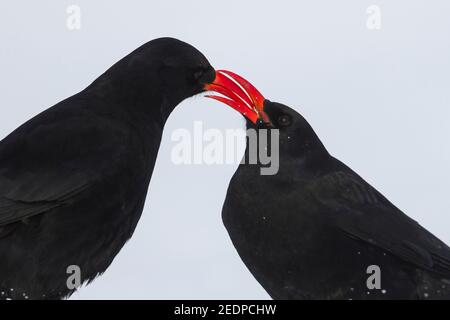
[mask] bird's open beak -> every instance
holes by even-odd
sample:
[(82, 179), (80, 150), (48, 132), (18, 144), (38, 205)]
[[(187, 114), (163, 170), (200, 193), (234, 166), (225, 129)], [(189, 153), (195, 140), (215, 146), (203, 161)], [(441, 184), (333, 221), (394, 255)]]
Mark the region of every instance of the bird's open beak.
[(206, 97), (220, 101), (228, 105), (239, 112), (255, 124), (259, 122), (270, 123), (269, 118), (263, 109), (265, 99), (259, 91), (250, 83), (242, 77), (230, 71), (222, 70), (217, 70), (215, 80), (211, 83), (205, 85), (204, 90), (213, 91), (221, 94), (224, 96), (206, 95)]

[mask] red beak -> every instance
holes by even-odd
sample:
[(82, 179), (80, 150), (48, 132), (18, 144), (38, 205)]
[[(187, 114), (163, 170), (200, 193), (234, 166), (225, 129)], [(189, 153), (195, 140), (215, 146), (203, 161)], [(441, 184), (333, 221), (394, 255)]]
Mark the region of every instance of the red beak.
[(271, 122), (263, 109), (264, 101), (265, 99), (259, 91), (250, 83), (242, 77), (230, 71), (222, 70), (216, 70), (216, 77), (213, 83), (204, 85), (205, 90), (218, 92), (224, 96), (207, 95), (206, 97), (220, 101), (228, 105), (239, 112), (255, 124), (259, 120), (269, 124)]

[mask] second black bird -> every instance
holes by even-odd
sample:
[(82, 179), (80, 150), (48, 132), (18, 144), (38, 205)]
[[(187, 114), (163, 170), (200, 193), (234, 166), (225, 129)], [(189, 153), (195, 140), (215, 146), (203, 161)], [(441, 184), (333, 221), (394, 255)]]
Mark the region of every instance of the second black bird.
[[(222, 212), (223, 221), (234, 245), (245, 264), (273, 299), (450, 299), (450, 248), (406, 215), (351, 169), (337, 159), (330, 155), (308, 122), (299, 114), (287, 106), (267, 100), (246, 80), (231, 72), (217, 71), (229, 75), (245, 89), (225, 90), (221, 92), (228, 97), (213, 97), (226, 103), (245, 115), (247, 119), (247, 127), (265, 135), (264, 130), (279, 130), (279, 144), (279, 171), (274, 175), (261, 175), (261, 165), (241, 164), (231, 180)], [(380, 282), (369, 280), (370, 274), (378, 272)], [(248, 144), (245, 158), (249, 156)]]

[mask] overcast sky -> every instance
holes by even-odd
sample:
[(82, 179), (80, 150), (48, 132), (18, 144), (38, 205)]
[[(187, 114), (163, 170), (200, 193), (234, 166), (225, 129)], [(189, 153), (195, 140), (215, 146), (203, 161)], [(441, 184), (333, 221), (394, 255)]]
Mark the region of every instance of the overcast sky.
[[(450, 142), (450, 22), (448, 18), (450, 2), (417, 0), (373, 1), (360, 0), (328, 1), (142, 1), (50, 1), (1, 1), (0, 36), (0, 135), (1, 139), (34, 115), (84, 88), (111, 65), (144, 42), (162, 36), (172, 36), (190, 43), (203, 52), (215, 67), (233, 70), (243, 75), (256, 85), (267, 98), (284, 103), (294, 108), (306, 117), (331, 153), (349, 165), (405, 212), (450, 245)], [(221, 222), (221, 209), (227, 186), (237, 165), (175, 165), (171, 160), (171, 133), (178, 128), (192, 130), (194, 121), (202, 120), (205, 128), (242, 128), (244, 122), (239, 114), (215, 101), (196, 97), (180, 104), (168, 121), (142, 218), (133, 237), (121, 251), (105, 274), (72, 297), (78, 299), (119, 298), (184, 299), (265, 299), (269, 297), (253, 278), (237, 255)], [(81, 29), (68, 30), (66, 10), (70, 4), (81, 8)], [(369, 20), (374, 11), (366, 12), (372, 4), (381, 11), (381, 20)]]

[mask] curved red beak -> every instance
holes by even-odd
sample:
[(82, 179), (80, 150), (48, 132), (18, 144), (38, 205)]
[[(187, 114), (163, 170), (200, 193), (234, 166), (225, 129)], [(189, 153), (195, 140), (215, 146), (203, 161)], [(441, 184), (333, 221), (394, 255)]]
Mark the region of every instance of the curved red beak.
[(204, 85), (205, 90), (217, 92), (224, 96), (206, 95), (206, 97), (220, 101), (228, 105), (239, 112), (252, 122), (255, 124), (259, 121), (270, 123), (270, 121), (263, 109), (264, 101), (265, 99), (259, 91), (250, 83), (242, 77), (230, 71), (224, 70), (217, 70), (215, 79), (212, 83)]

